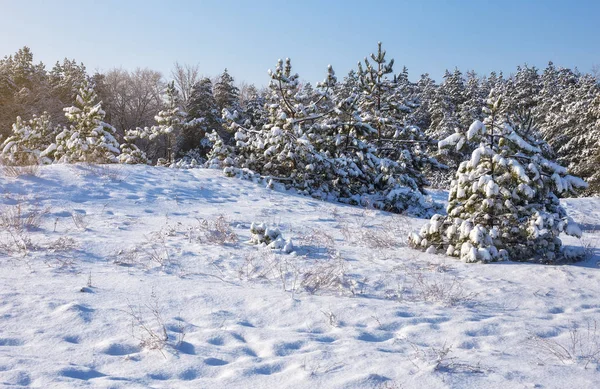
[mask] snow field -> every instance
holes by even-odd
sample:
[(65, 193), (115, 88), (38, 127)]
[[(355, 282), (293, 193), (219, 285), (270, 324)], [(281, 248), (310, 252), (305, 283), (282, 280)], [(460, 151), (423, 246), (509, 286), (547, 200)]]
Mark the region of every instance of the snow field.
[[(40, 168), (38, 176), (0, 177), (0, 265), (0, 386), (55, 388), (88, 387), (111, 388), (313, 388), (595, 388), (600, 380), (600, 334), (593, 325), (600, 322), (599, 281), (600, 198), (564, 199), (563, 204), (584, 232), (583, 240), (565, 239), (565, 244), (588, 246), (590, 259), (573, 265), (549, 266), (508, 262), (485, 265), (462, 263), (453, 258), (414, 251), (405, 245), (409, 233), (416, 231), (427, 221), (330, 203), (266, 189), (246, 181), (223, 177), (219, 171), (201, 169), (181, 170), (143, 166), (54, 165)], [(278, 227), (286, 240), (292, 238), (296, 252), (288, 254), (248, 244), (252, 222)]]

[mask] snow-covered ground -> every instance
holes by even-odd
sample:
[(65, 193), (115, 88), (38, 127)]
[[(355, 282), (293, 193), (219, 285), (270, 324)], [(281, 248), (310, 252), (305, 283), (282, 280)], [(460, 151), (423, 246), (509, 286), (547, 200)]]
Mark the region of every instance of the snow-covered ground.
[[(452, 258), (421, 253), (405, 246), (407, 234), (419, 228), (423, 220), (324, 202), (267, 189), (250, 182), (223, 177), (218, 171), (200, 169), (182, 170), (141, 166), (54, 166), (42, 167), (36, 176), (0, 177), (0, 387), (213, 388), (598, 388), (600, 379), (600, 299), (600, 198), (566, 199), (563, 203), (585, 232), (583, 240), (566, 240), (567, 245), (586, 245), (592, 255), (584, 262), (560, 267), (522, 263), (464, 264)], [(284, 237), (293, 239), (296, 253), (286, 254), (247, 244), (252, 221), (279, 227)]]

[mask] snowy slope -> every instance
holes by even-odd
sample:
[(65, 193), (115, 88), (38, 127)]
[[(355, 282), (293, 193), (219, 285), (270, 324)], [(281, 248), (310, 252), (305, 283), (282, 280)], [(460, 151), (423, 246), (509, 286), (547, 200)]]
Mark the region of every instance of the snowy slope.
[[(420, 253), (404, 246), (408, 232), (418, 229), (425, 221), (325, 202), (269, 190), (245, 181), (223, 177), (220, 172), (205, 169), (179, 170), (142, 166), (55, 166), (42, 167), (38, 176), (0, 177), (0, 266), (0, 387), (211, 388), (597, 388), (600, 381), (600, 327), (597, 333), (592, 325), (600, 322), (600, 199), (565, 199), (567, 210), (583, 227), (592, 258), (574, 265), (548, 266), (521, 263), (463, 264), (451, 258)], [(284, 254), (244, 243), (250, 239), (249, 225), (255, 221), (278, 227), (297, 247), (294, 254)], [(567, 244), (582, 245), (581, 241), (569, 240)]]

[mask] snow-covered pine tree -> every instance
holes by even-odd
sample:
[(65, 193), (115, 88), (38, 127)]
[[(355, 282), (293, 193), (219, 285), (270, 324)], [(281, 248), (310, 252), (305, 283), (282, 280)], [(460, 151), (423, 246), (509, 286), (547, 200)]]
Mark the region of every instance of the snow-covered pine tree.
[(392, 74), (393, 70), (394, 58), (388, 62), (386, 58), (386, 51), (382, 49), (382, 43), (378, 42), (378, 53), (369, 55), (374, 63), (372, 65), (368, 58), (364, 59), (365, 67), (359, 61), (357, 74), (361, 91), (361, 98), (359, 102), (359, 108), (363, 123), (369, 124), (373, 129), (373, 136), (378, 139), (387, 138), (391, 138), (396, 131), (396, 120), (393, 118), (397, 111), (404, 108), (402, 101), (392, 100), (395, 84), (387, 75)]
[(442, 84), (437, 89), (430, 104), (431, 125), (426, 131), (427, 135), (436, 140), (444, 139), (454, 133), (457, 128), (460, 128), (460, 107), (465, 100), (465, 87), (462, 73), (457, 69), (452, 73), (446, 70)]
[(393, 73), (393, 59), (388, 62), (385, 57), (386, 53), (379, 41), (377, 54), (371, 54), (373, 65), (365, 58), (365, 68), (359, 63), (357, 75), (359, 80), (360, 96), (358, 103), (358, 111), (363, 124), (371, 126), (374, 130), (370, 140), (377, 146), (377, 157), (391, 160), (403, 167), (405, 172), (402, 176), (412, 181), (419, 192), (428, 182), (422, 172), (424, 166), (438, 163), (429, 156), (427, 150), (428, 139), (419, 127), (410, 123), (410, 115), (416, 104), (412, 91), (412, 85), (409, 85), (407, 70), (398, 84), (398, 77), (391, 79), (386, 76)]
[(10, 136), (11, 126), (17, 116), (30, 117), (39, 112), (52, 111), (53, 102), (48, 98), (47, 75), (44, 64), (40, 62), (36, 65), (33, 61), (33, 54), (28, 47), (23, 47), (13, 55), (0, 59), (0, 138)]
[(586, 179), (589, 184), (588, 190), (584, 192), (585, 195), (600, 194), (600, 86), (592, 76), (586, 75), (580, 77), (572, 87), (571, 98), (563, 105), (562, 110), (569, 120), (565, 121), (562, 134), (554, 139), (554, 147), (559, 161), (569, 167), (572, 172)]
[(248, 99), (244, 107), (242, 107), (243, 111), (243, 115), (245, 119), (249, 121), (248, 126), (258, 128), (267, 123), (266, 122), (267, 113), (265, 109), (265, 97), (258, 91), (254, 85), (250, 85), (248, 89)]
[(287, 185), (308, 193), (319, 190), (318, 171), (322, 169), (322, 158), (315, 150), (310, 140), (315, 121), (323, 116), (319, 109), (329, 96), (325, 95), (318, 101), (305, 106), (306, 101), (297, 74), (292, 73), (291, 61), (287, 58), (285, 64), (280, 59), (274, 71), (269, 71), (271, 79), (267, 98), (268, 116), (267, 123), (259, 128), (245, 128), (238, 111), (230, 112), (224, 109), (224, 115), (231, 132), (235, 132), (236, 148), (236, 166), (250, 169), (263, 175), (272, 177), (283, 182)]
[(466, 262), (485, 262), (507, 259), (515, 261), (526, 261), (550, 263), (568, 259), (569, 255), (561, 250), (560, 232), (580, 237), (581, 232), (577, 225), (568, 217), (559, 202), (557, 195), (572, 193), (587, 186), (583, 180), (568, 174), (565, 168), (543, 157), (542, 144), (531, 121), (512, 122), (503, 115), (501, 99), (490, 98), (484, 123), (476, 120), (466, 133), (457, 133), (442, 142), (460, 147), (468, 141), (479, 141), (481, 145), (473, 151), (470, 160), (461, 162), (450, 189), (446, 216), (434, 215), (418, 234), (412, 234), (409, 240), (412, 245), (433, 252), (444, 252), (448, 255), (455, 256)]
[[(434, 113), (442, 113), (444, 116), (438, 124), (439, 115), (434, 114), (435, 120), (430, 131), (443, 139), (453, 133), (458, 132), (460, 128), (466, 128), (475, 120), (483, 120), (482, 110), (487, 99), (487, 94), (483, 95), (479, 80), (474, 71), (467, 72), (467, 80), (463, 85), (461, 73), (457, 70), (453, 74), (448, 76), (440, 88), (434, 105), (444, 101), (446, 102), (436, 108), (446, 107), (447, 111), (434, 109)], [(449, 169), (433, 169), (428, 176), (433, 186), (448, 189), (453, 176), (460, 162), (466, 159), (477, 145), (468, 142), (459, 150), (453, 147), (438, 147), (436, 152), (430, 148), (431, 153), (435, 155), (438, 161), (446, 165)], [(436, 133), (435, 125), (439, 126)], [(439, 99), (446, 96), (443, 100)]]
[(483, 110), (486, 104), (486, 99), (490, 92), (482, 93), (482, 90), (478, 76), (474, 71), (469, 71), (467, 74), (463, 97), (463, 100), (459, 107), (459, 111), (458, 115), (461, 128), (465, 128), (470, 125), (473, 121), (477, 120), (481, 121), (484, 119)]
[(50, 152), (54, 152), (55, 160), (62, 163), (88, 162), (93, 163), (115, 163), (120, 152), (118, 143), (114, 136), (116, 131), (113, 127), (103, 121), (105, 114), (93, 88), (88, 81), (84, 81), (80, 89), (73, 106), (64, 109), (66, 118), (70, 123), (69, 127), (64, 128), (56, 137), (55, 143), (42, 153), (46, 157)]
[(182, 155), (194, 149), (201, 157), (205, 157), (209, 149), (210, 145), (206, 143), (206, 135), (214, 130), (223, 135), (221, 115), (213, 94), (212, 82), (207, 78), (203, 78), (193, 86), (189, 99), (187, 117), (188, 123), (183, 126), (179, 154)]
[(64, 106), (75, 99), (80, 87), (87, 78), (86, 68), (83, 63), (77, 64), (76, 60), (70, 60), (65, 58), (62, 63), (57, 62), (48, 74), (50, 87), (52, 95)]
[(136, 140), (143, 139), (149, 139), (153, 131), (147, 128), (143, 129), (139, 128), (134, 130), (128, 130), (123, 138), (124, 142), (120, 146), (121, 152), (118, 159), (120, 164), (150, 164), (151, 162), (144, 151), (143, 151), (135, 144)]
[(18, 117), (12, 127), (12, 135), (5, 140), (0, 147), (0, 159), (3, 164), (19, 166), (37, 164), (47, 164), (52, 162), (52, 152), (48, 152), (47, 155), (41, 156), (42, 152), (48, 148), (53, 142), (56, 133), (56, 129), (50, 121), (50, 115), (45, 112), (40, 117), (35, 116), (27, 122)]
[(174, 160), (177, 152), (178, 140), (180, 138), (187, 114), (181, 109), (179, 95), (178, 91), (173, 82), (168, 84), (163, 96), (164, 106), (155, 118), (157, 125), (153, 131), (160, 133), (164, 139), (164, 159), (160, 158), (157, 162), (159, 164), (171, 164)]
[(541, 120), (536, 109), (539, 104), (540, 94), (542, 86), (537, 68), (526, 65), (517, 67), (517, 71), (504, 85), (503, 90), (495, 90), (502, 99), (506, 112), (513, 114), (526, 115), (531, 114), (536, 121)]
[(415, 90), (417, 94), (418, 103), (418, 107), (415, 108), (411, 114), (411, 122), (415, 125), (422, 129), (428, 129), (431, 124), (431, 119), (430, 106), (433, 102), (437, 87), (433, 79), (427, 73), (422, 75), (418, 82), (416, 83)]
[(239, 89), (235, 86), (233, 77), (229, 74), (227, 69), (225, 69), (214, 86), (214, 97), (220, 113), (223, 109), (227, 109), (232, 112), (238, 109), (239, 105)]

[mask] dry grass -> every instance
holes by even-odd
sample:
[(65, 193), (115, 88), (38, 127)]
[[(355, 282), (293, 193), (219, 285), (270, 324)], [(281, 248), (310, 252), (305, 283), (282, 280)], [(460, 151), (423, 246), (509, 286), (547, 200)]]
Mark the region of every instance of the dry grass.
[[(238, 241), (238, 237), (234, 230), (232, 229), (228, 220), (222, 214), (213, 219), (197, 219), (199, 224), (198, 229), (202, 235), (201, 239), (208, 243), (222, 245), (229, 243), (235, 243)], [(190, 239), (191, 241), (191, 234)]]
[(568, 332), (568, 338), (563, 341), (555, 340), (546, 338), (533, 334), (529, 338), (529, 344), (546, 356), (556, 359), (564, 364), (575, 363), (581, 363), (585, 369), (592, 365), (600, 366), (600, 329), (597, 320), (587, 322), (583, 325), (573, 322)]
[(8, 230), (20, 232), (21, 231), (30, 231), (39, 229), (43, 219), (49, 212), (49, 208), (41, 208), (36, 205), (28, 206), (25, 200), (17, 200), (17, 204), (12, 206), (5, 206), (0, 209), (0, 226)]
[(330, 256), (335, 255), (336, 251), (335, 244), (335, 240), (332, 236), (321, 229), (308, 228), (301, 231), (301, 232), (295, 239), (296, 242), (310, 254), (314, 253), (318, 253), (321, 251)]
[(39, 165), (14, 166), (9, 166), (3, 165), (2, 170), (3, 174), (7, 177), (16, 178), (23, 176), (31, 176), (35, 177), (39, 176)]
[(483, 368), (479, 363), (473, 364), (459, 361), (457, 357), (452, 356), (453, 351), (452, 346), (444, 343), (440, 346), (434, 346), (424, 347), (414, 343), (409, 342), (413, 352), (409, 359), (419, 371), (422, 367), (433, 368), (434, 371), (446, 373), (459, 373), (481, 374), (485, 373), (487, 369)]
[(88, 228), (89, 223), (87, 219), (85, 214), (82, 214), (75, 211), (71, 212), (71, 217), (75, 226), (80, 230), (85, 232)]
[(451, 276), (447, 274), (433, 273), (426, 274), (420, 271), (414, 271), (409, 273), (409, 279), (412, 283), (411, 289), (413, 293), (413, 298), (420, 301), (436, 303), (440, 303), (446, 306), (454, 306), (464, 304), (468, 304), (473, 302), (477, 294), (466, 290), (462, 280), (456, 276)]
[(15, 205), (0, 207), (0, 251), (10, 255), (25, 255), (29, 252), (38, 250), (43, 247), (38, 244), (34, 243), (31, 236), (31, 232), (39, 229), (42, 223), (44, 218), (49, 212), (49, 208), (42, 208), (37, 205), (28, 205), (26, 200), (22, 199), (17, 199)]
[(23, 176), (39, 176), (39, 162), (36, 157), (32, 155), (28, 155), (21, 163), (14, 163), (5, 159), (0, 159), (0, 163), (1, 169), (3, 173), (6, 177), (17, 178)]
[(330, 290), (343, 290), (348, 288), (349, 284), (346, 276), (344, 260), (339, 256), (328, 261), (317, 263), (305, 270), (301, 276), (301, 287), (312, 295), (319, 291)]
[(357, 216), (352, 220), (341, 218), (338, 219), (338, 227), (347, 242), (351, 244), (374, 249), (391, 249), (405, 246), (409, 232), (409, 224), (404, 217), (399, 215), (389, 216), (388, 220), (382, 223), (375, 222), (375, 217), (370, 215), (368, 212), (363, 212), (363, 215)]
[(111, 180), (116, 181), (122, 181), (126, 178), (124, 175), (122, 166), (117, 164), (102, 164), (88, 163), (80, 164), (85, 172), (93, 176), (97, 177)]

